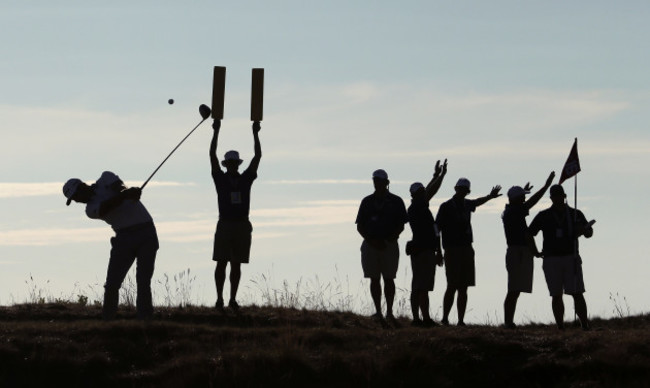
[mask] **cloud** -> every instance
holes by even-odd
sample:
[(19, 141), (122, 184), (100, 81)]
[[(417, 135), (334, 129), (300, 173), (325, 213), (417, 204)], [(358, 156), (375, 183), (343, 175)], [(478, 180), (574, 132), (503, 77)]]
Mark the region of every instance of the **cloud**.
[[(27, 183), (5, 182), (0, 182), (0, 198), (32, 197), (37, 196), (43, 196), (62, 195), (62, 187), (64, 182), (41, 182)], [(189, 182), (151, 181), (150, 180), (147, 187), (167, 187), (195, 185), (195, 183)], [(128, 186), (136, 186), (141, 184), (142, 182), (128, 181), (124, 183)], [(92, 179), (87, 182), (92, 182)]]

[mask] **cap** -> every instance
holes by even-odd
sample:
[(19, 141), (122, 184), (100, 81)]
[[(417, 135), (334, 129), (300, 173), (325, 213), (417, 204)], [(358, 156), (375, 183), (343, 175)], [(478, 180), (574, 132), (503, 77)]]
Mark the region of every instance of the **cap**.
[(523, 188), (519, 186), (513, 186), (508, 190), (507, 194), (509, 199), (513, 199), (530, 193), (530, 191), (526, 190)]
[(380, 169), (373, 171), (372, 177), (373, 179), (376, 178), (387, 180), (388, 180), (388, 176), (385, 170), (381, 169)]
[(66, 205), (69, 206), (72, 200), (72, 198), (76, 193), (79, 187), (82, 183), (83, 182), (79, 179), (75, 178), (71, 178), (64, 184), (63, 189), (63, 193), (64, 195), (67, 199)]
[(423, 184), (419, 182), (414, 182), (410, 187), (410, 193), (412, 194), (416, 193), (419, 189), (424, 189), (424, 188)]
[(225, 162), (233, 160), (238, 162), (238, 164), (242, 164), (240, 163), (244, 162), (240, 159), (239, 154), (238, 152), (234, 150), (229, 150), (231, 151), (226, 152), (224, 156), (224, 161), (222, 161), (222, 166)]
[(470, 181), (466, 178), (460, 178), (457, 182), (455, 186), (456, 187), (464, 187), (468, 189), (469, 191), (470, 187)]
[(550, 191), (550, 196), (565, 196), (565, 194), (564, 190), (562, 186), (558, 184), (554, 184), (556, 185), (551, 186)]

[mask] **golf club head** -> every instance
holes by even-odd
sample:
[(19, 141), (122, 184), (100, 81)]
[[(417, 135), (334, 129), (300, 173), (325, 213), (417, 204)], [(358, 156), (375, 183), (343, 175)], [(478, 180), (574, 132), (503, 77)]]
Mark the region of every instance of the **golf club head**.
[(203, 104), (202, 103), (199, 107), (199, 112), (202, 118), (205, 120), (209, 118), (211, 114), (211, 110), (207, 105)]

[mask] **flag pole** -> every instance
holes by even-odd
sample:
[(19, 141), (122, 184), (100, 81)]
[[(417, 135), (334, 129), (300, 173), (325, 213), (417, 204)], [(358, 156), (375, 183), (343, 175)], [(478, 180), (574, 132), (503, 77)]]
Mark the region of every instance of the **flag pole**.
[[(575, 230), (577, 223), (577, 214), (578, 210), (577, 203), (577, 172), (574, 176), (574, 215), (573, 230), (575, 235), (574, 240), (574, 290), (577, 290), (577, 272), (579, 263), (578, 250), (578, 236)], [(577, 321), (577, 311), (574, 305), (574, 322)], [(577, 138), (576, 136), (575, 141), (576, 149), (577, 147)]]

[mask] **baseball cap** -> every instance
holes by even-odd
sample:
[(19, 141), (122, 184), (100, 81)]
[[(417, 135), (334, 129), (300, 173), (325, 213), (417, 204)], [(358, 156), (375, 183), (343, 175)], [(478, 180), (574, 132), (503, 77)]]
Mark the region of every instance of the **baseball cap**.
[(414, 182), (410, 187), (410, 193), (413, 194), (419, 190), (420, 189), (424, 189), (424, 187), (422, 183), (418, 182)]
[(66, 205), (69, 206), (72, 200), (72, 198), (76, 193), (79, 187), (82, 183), (83, 182), (79, 179), (75, 178), (71, 178), (64, 184), (63, 189), (63, 193), (64, 195), (67, 199)]
[(222, 164), (227, 161), (229, 161), (234, 160), (238, 162), (238, 164), (242, 164), (240, 163), (244, 162), (240, 159), (238, 151), (233, 150), (229, 150), (231, 151), (226, 152), (224, 156), (224, 160), (222, 163)]
[(469, 191), (470, 187), (470, 181), (466, 178), (460, 178), (457, 182), (455, 186), (456, 187), (464, 187), (468, 189)]
[(388, 176), (385, 170), (381, 169), (377, 169), (379, 170), (375, 170), (372, 175), (372, 178), (377, 178), (381, 179), (388, 180)]
[(550, 191), (550, 196), (565, 196), (565, 194), (564, 190), (562, 186), (558, 184), (554, 184), (556, 185), (551, 186)]
[(526, 190), (519, 186), (513, 186), (508, 190), (507, 194), (509, 199), (513, 199), (530, 193), (530, 191)]

